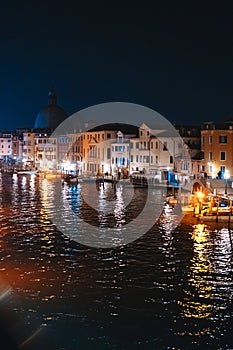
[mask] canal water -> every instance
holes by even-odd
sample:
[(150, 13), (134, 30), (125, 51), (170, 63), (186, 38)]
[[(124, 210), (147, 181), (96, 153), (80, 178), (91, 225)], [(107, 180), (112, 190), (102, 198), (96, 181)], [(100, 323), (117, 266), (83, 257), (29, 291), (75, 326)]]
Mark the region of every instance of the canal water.
[[(214, 223), (202, 224), (191, 216), (186, 217), (178, 224), (176, 213), (164, 212), (156, 223), (145, 235), (126, 245), (107, 249), (90, 247), (80, 244), (58, 230), (48, 215), (52, 208), (54, 191), (57, 181), (49, 181), (27, 176), (12, 176), (8, 174), (0, 174), (0, 336), (2, 349), (116, 349), (233, 349), (232, 297), (233, 293), (232, 270), (232, 231), (227, 225)], [(122, 225), (142, 208), (146, 194), (146, 189), (135, 189), (131, 205), (123, 214), (110, 217), (103, 211), (100, 217), (81, 201), (80, 193), (88, 191), (88, 184), (82, 183), (76, 187), (60, 186), (61, 195), (65, 205), (70, 206), (77, 216), (81, 216), (94, 225)], [(117, 185), (115, 196), (116, 206), (123, 206), (117, 194), (121, 185)], [(112, 193), (111, 185), (106, 185), (105, 190), (106, 196)], [(69, 215), (64, 220), (69, 221)]]

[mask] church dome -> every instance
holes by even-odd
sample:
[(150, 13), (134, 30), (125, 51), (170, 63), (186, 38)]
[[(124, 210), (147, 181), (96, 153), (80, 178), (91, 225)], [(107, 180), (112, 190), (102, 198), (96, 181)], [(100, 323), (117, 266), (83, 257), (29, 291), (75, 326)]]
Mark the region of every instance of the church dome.
[(45, 106), (38, 114), (35, 121), (34, 126), (35, 129), (51, 129), (55, 130), (59, 124), (63, 122), (68, 116), (66, 112), (60, 107), (57, 104), (57, 96), (55, 91), (51, 90), (48, 94), (48, 105)]

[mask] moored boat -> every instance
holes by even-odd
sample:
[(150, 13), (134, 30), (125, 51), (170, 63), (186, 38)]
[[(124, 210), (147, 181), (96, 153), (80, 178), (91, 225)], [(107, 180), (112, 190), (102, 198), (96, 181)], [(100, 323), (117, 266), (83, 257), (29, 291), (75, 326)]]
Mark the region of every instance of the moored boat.
[(72, 174), (68, 174), (64, 176), (63, 179), (67, 184), (74, 185), (78, 184), (78, 176)]
[(33, 170), (21, 169), (22, 170), (18, 170), (15, 172), (19, 175), (35, 175), (39, 172), (37, 170)]

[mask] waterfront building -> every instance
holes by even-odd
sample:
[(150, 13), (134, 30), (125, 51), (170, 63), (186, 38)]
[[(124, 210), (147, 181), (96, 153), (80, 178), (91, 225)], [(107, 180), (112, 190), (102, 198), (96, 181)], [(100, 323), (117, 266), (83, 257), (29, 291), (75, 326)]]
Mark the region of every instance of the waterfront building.
[[(124, 143), (128, 139), (137, 135), (137, 127), (125, 124), (117, 123), (112, 123), (110, 124), (102, 125), (94, 128), (84, 133), (81, 137), (82, 147), (81, 151), (83, 172), (87, 174), (107, 173), (112, 175), (122, 169), (126, 164), (126, 171), (129, 163), (129, 150), (126, 146)], [(119, 146), (122, 148), (114, 148)]]
[(12, 133), (11, 137), (12, 151), (12, 158), (17, 161), (22, 160), (23, 154), (23, 135), (19, 133)]
[(72, 171), (77, 172), (80, 174), (82, 173), (82, 146), (81, 137), (82, 133), (80, 132), (73, 132), (75, 133), (70, 133), (67, 135), (68, 139), (68, 148), (67, 153), (65, 156), (66, 160), (64, 160), (66, 163), (66, 168), (68, 168)]
[(3, 159), (8, 160), (6, 159), (12, 156), (12, 138), (11, 133), (0, 133), (0, 159)]
[(33, 129), (26, 130), (28, 131), (23, 132), (23, 156), (22, 158), (23, 162), (32, 162), (32, 164), (35, 160), (35, 133)]
[(111, 158), (112, 174), (116, 174), (121, 173), (123, 177), (129, 174), (130, 158), (130, 135), (125, 136), (122, 131), (119, 130), (117, 133), (117, 137), (116, 142), (112, 142), (111, 145)]
[(41, 130), (37, 129), (35, 135), (35, 164), (38, 169), (43, 170), (55, 170), (57, 167), (57, 138), (51, 138), (51, 133), (50, 129)]
[(178, 136), (176, 135), (170, 136), (166, 131), (158, 129), (151, 128), (144, 123), (139, 127), (139, 136), (130, 140), (130, 173), (137, 171), (153, 176), (160, 182), (168, 179), (168, 172), (173, 172), (175, 163), (175, 155), (178, 156)]
[(183, 178), (188, 180), (191, 176), (196, 176), (200, 173), (201, 169), (201, 161), (202, 157), (201, 152), (201, 134), (199, 126), (183, 126), (185, 125), (179, 126), (175, 125), (175, 127), (183, 141), (182, 151), (180, 157), (176, 157), (175, 166), (175, 170), (179, 175), (181, 179)]
[(83, 134), (83, 151), (82, 149), (83, 157), (83, 171), (87, 174), (91, 174), (96, 175), (97, 173), (101, 173), (112, 172), (111, 163), (111, 140), (116, 139), (117, 132), (116, 130), (112, 130), (107, 127), (96, 127), (93, 131), (88, 131)]
[(201, 149), (203, 154), (203, 158), (201, 164), (202, 168), (201, 170), (206, 173), (207, 176), (214, 178), (218, 177), (223, 178), (226, 172), (231, 175), (233, 174), (233, 121), (228, 121), (221, 123), (217, 123), (209, 122), (203, 123), (201, 130)]

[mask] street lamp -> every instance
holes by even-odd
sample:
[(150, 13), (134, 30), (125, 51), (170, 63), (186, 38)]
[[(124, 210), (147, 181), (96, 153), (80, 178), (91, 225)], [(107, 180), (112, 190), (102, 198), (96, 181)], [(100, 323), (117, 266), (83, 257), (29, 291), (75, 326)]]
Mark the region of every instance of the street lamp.
[(230, 175), (229, 170), (225, 170), (224, 175), (225, 181), (226, 179), (225, 186), (225, 194), (227, 194), (227, 181), (230, 177)]

